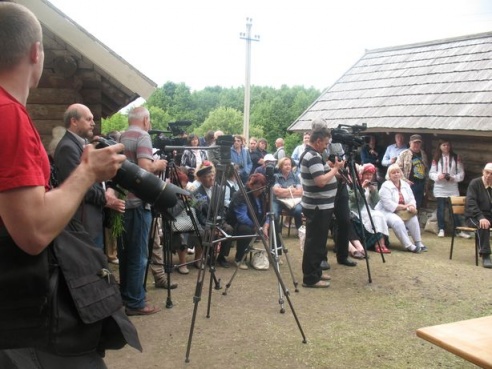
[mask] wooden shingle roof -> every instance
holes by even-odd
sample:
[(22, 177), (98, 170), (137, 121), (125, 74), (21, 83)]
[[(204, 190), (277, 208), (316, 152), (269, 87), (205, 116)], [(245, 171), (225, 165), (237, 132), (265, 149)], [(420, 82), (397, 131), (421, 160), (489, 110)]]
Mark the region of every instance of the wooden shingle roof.
[(312, 120), (319, 117), (324, 118), (328, 123), (329, 128), (334, 128), (341, 124), (353, 125), (367, 123), (369, 132), (414, 132), (460, 134), (475, 136), (492, 135), (492, 32), (397, 47), (370, 50), (332, 86), (324, 91), (318, 99), (289, 127), (289, 131), (305, 131), (310, 129)]

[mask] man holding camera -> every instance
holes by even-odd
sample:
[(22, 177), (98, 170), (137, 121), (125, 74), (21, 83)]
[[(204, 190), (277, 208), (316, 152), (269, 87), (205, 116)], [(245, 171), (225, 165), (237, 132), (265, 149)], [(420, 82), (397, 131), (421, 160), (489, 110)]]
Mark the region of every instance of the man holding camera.
[(343, 167), (346, 162), (336, 159), (333, 168), (329, 166), (321, 155), (326, 149), (331, 135), (324, 121), (314, 121), (309, 143), (300, 159), (300, 170), (303, 189), (303, 197), (301, 203), (306, 220), (306, 236), (302, 262), (303, 278), (303, 287), (326, 288), (330, 286), (330, 276), (322, 272), (321, 263), (326, 257), (326, 246), (328, 234), (333, 215), (335, 199), (337, 192), (337, 182), (336, 175)]
[[(134, 194), (129, 192), (125, 203), (124, 225), (125, 231), (118, 245), (118, 250), (121, 294), (126, 307), (126, 315), (149, 315), (161, 311), (158, 307), (146, 304), (145, 299), (144, 279), (148, 258), (148, 241), (152, 217), (150, 205), (145, 203)], [(145, 107), (137, 107), (130, 111), (128, 116), (129, 128), (121, 136), (120, 141), (125, 147), (125, 154), (129, 160), (149, 172), (156, 174), (166, 169), (167, 160), (154, 160), (152, 142), (148, 132), (151, 128), (150, 113)]]
[[(125, 156), (118, 153), (124, 148), (119, 144), (96, 151), (92, 145), (85, 146), (79, 164), (68, 178), (56, 189), (49, 189), (50, 167), (48, 157), (33, 123), (26, 110), (26, 106), (30, 88), (36, 88), (43, 72), (44, 57), (42, 28), (34, 14), (23, 6), (10, 2), (0, 2), (0, 115), (2, 119), (0, 139), (1, 164), (0, 177), (0, 233), (3, 240), (10, 238), (15, 245), (2, 243), (2, 251), (12, 248), (17, 254), (15, 259), (26, 260), (29, 256), (29, 262), (18, 266), (17, 279), (27, 272), (46, 255), (45, 250), (53, 251), (52, 242), (65, 228), (83, 200), (86, 193), (93, 184), (112, 178), (125, 160)], [(45, 328), (36, 326), (43, 301), (39, 301), (38, 309), (25, 309), (25, 302), (33, 299), (40, 294), (31, 288), (39, 281), (29, 280), (31, 290), (24, 296), (18, 296), (23, 304), (16, 305), (17, 301), (12, 298), (17, 286), (8, 284), (9, 276), (3, 275), (0, 267), (0, 289), (2, 293), (2, 318), (5, 323), (17, 314), (20, 324), (8, 329), (4, 324), (0, 330), (0, 367), (5, 369), (18, 368), (64, 368), (79, 369), (91, 367), (97, 369), (106, 368), (100, 353), (95, 350), (84, 351), (76, 345), (72, 349), (72, 356), (64, 356), (46, 349), (34, 348), (32, 342), (36, 340), (31, 334), (30, 328), (51, 332), (54, 324), (51, 319)], [(80, 330), (76, 330), (70, 336), (76, 343), (80, 338)], [(96, 332), (99, 343), (104, 332)], [(16, 260), (2, 260), (6, 265)], [(133, 327), (127, 319), (126, 327)], [(24, 322), (36, 323), (31, 327)], [(15, 347), (11, 342), (18, 342)], [(41, 345), (46, 343), (36, 342)]]

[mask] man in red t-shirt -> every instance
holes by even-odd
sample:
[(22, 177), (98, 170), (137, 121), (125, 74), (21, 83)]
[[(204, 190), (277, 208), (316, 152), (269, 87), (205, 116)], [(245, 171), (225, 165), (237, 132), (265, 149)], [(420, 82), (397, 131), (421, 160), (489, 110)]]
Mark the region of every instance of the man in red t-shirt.
[[(95, 182), (99, 182), (112, 178), (125, 159), (124, 155), (117, 154), (125, 148), (120, 144), (97, 150), (91, 145), (86, 146), (82, 155), (80, 164), (61, 186), (48, 192), (49, 164), (47, 155), (39, 136), (25, 108), (29, 93), (29, 89), (37, 86), (43, 70), (44, 56), (41, 25), (32, 12), (20, 5), (9, 2), (0, 2), (0, 158), (0, 230), (9, 234), (17, 246), (26, 253), (35, 256), (41, 253), (65, 227), (76, 211), (90, 186)], [(8, 350), (0, 350), (0, 368), (23, 368), (36, 366), (44, 368), (53, 367), (88, 368), (92, 362), (95, 368), (105, 368), (103, 360), (96, 352), (74, 357), (64, 357), (30, 348)], [(0, 286), (6, 290), (9, 286)]]

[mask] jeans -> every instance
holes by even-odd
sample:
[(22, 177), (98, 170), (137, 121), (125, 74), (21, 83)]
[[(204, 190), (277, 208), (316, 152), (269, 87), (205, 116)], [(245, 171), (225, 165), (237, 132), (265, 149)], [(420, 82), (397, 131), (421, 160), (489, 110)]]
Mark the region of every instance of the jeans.
[(133, 309), (140, 309), (145, 307), (145, 296), (144, 281), (148, 258), (148, 242), (152, 216), (151, 211), (141, 206), (136, 208), (126, 210), (124, 214), (124, 221), (125, 231), (120, 239), (118, 243), (118, 249), (120, 280), (120, 288), (123, 301), (128, 308)]
[(294, 217), (295, 225), (298, 230), (301, 225), (302, 225), (302, 208), (301, 204), (297, 204), (295, 208), (291, 209), (289, 209), (283, 205), (276, 201), (272, 201), (273, 214), (274, 213), (275, 214), (275, 218), (278, 222), (279, 221), (282, 209), (286, 209), (290, 215)]
[(79, 356), (74, 356), (70, 357), (66, 356), (60, 356), (42, 351), (32, 348), (25, 348), (21, 349), (0, 350), (0, 368), (5, 369), (63, 369), (67, 368), (74, 369), (107, 369), (107, 368), (101, 356), (95, 352)]
[(420, 180), (422, 181), (415, 181), (413, 185), (411, 185), (412, 192), (413, 192), (416, 203), (417, 209), (421, 208), (424, 196), (425, 184), (425, 180)]
[[(437, 213), (438, 229), (441, 230), (445, 230), (445, 222), (444, 213), (446, 208), (449, 208), (449, 203), (448, 198), (444, 197), (438, 197), (436, 198), (437, 202)], [(454, 214), (453, 217), (455, 226), (460, 226), (462, 223), (460, 217), (456, 214)]]

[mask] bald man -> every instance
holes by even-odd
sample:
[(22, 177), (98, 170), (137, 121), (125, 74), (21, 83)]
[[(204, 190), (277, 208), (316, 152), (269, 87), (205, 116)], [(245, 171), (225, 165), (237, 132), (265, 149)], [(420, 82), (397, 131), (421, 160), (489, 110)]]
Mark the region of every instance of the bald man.
[[(152, 218), (150, 206), (140, 199), (130, 191), (127, 195), (124, 219), (124, 227), (125, 231), (122, 236), (122, 242), (118, 242), (118, 250), (120, 278), (120, 288), (123, 300), (126, 306), (126, 315), (150, 315), (160, 311), (159, 307), (147, 304), (145, 295), (144, 282), (148, 258), (148, 242)], [(162, 159), (154, 160), (152, 142), (148, 132), (151, 127), (150, 113), (145, 107), (137, 107), (129, 112), (128, 118), (129, 128), (120, 136), (120, 141), (125, 147), (125, 154), (129, 160), (149, 172), (156, 174), (165, 170), (168, 162)]]
[[(67, 130), (55, 149), (54, 158), (58, 182), (63, 183), (79, 165), (84, 148), (92, 138), (95, 125), (92, 112), (87, 106), (80, 104), (73, 104), (68, 107), (64, 114), (63, 121)], [(124, 212), (125, 204), (123, 200), (118, 199), (113, 189), (109, 189), (106, 191), (101, 183), (94, 183), (86, 193), (83, 200), (74, 216), (98, 247), (104, 250), (103, 231), (103, 208), (108, 207), (119, 212)]]

